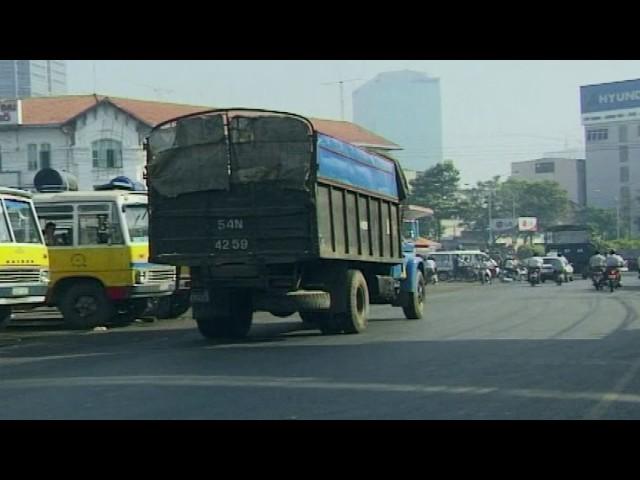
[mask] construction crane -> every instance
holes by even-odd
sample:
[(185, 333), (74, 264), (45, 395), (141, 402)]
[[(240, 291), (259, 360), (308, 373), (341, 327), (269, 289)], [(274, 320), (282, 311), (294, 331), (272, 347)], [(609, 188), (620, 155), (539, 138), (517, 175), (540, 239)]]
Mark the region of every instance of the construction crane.
[(356, 79), (345, 79), (332, 82), (326, 82), (321, 85), (333, 85), (338, 84), (340, 91), (340, 100), (341, 116), (341, 120), (345, 121), (344, 120), (344, 83), (359, 81), (362, 79), (358, 78)]

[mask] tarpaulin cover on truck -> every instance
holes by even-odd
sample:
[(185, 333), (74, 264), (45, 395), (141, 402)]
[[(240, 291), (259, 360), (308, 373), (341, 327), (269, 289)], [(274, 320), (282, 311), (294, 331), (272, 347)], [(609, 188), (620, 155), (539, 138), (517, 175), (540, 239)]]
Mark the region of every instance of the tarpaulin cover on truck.
[(318, 177), (324, 178), (397, 199), (402, 199), (406, 196), (404, 185), (405, 181), (400, 167), (393, 159), (370, 153), (362, 149), (332, 137), (322, 134), (318, 134), (317, 142), (318, 168)]
[(307, 189), (313, 149), (311, 144), (312, 132), (309, 124), (297, 117), (271, 113), (241, 112), (231, 112), (225, 111), (199, 114), (178, 119), (153, 130), (149, 138), (150, 159), (148, 163), (149, 182), (161, 195), (172, 197), (182, 194), (210, 190), (229, 190), (231, 185), (238, 184), (278, 182), (283, 188)]

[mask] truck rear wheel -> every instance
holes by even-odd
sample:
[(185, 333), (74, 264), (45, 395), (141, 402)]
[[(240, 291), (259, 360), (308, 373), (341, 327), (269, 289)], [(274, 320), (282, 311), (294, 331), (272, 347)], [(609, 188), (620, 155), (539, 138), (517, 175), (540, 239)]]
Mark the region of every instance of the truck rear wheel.
[(115, 313), (114, 307), (107, 297), (102, 286), (96, 283), (77, 283), (69, 287), (63, 295), (59, 305), (61, 311), (66, 325), (70, 328), (75, 329), (88, 329), (109, 323)]
[(4, 306), (0, 306), (0, 330), (2, 330), (7, 327), (10, 322), (11, 318), (11, 308), (8, 306), (6, 306), (2, 305)]
[(320, 330), (323, 335), (333, 335), (342, 333), (344, 329), (344, 322), (343, 315), (340, 315), (329, 312), (304, 312), (304, 316), (302, 311), (299, 316), (303, 317), (303, 321), (307, 324), (316, 326)]
[(203, 336), (209, 339), (241, 339), (247, 336), (251, 328), (253, 313), (253, 307), (251, 301), (237, 294), (231, 294), (229, 297), (231, 315), (219, 315), (209, 314), (195, 318), (200, 332)]
[(342, 320), (340, 316), (326, 311), (319, 311), (315, 312), (299, 312), (300, 317), (305, 325), (316, 327), (325, 335), (332, 335), (341, 333), (343, 330)]
[(250, 329), (252, 321), (252, 317), (216, 316), (201, 318), (196, 319), (197, 325), (200, 332), (203, 336), (209, 339), (241, 339), (246, 337)]
[(347, 270), (346, 276), (347, 294), (347, 310), (344, 314), (340, 315), (344, 332), (347, 333), (359, 333), (365, 330), (368, 324), (369, 304), (369, 296), (368, 287), (365, 278), (359, 270)]
[(322, 321), (321, 317), (323, 314), (323, 312), (299, 312), (299, 315), (302, 320), (304, 324), (311, 325), (315, 325)]
[(422, 273), (418, 270), (416, 277), (416, 291), (410, 294), (407, 299), (408, 304), (403, 306), (403, 311), (406, 318), (414, 320), (423, 318), (425, 290), (425, 281)]

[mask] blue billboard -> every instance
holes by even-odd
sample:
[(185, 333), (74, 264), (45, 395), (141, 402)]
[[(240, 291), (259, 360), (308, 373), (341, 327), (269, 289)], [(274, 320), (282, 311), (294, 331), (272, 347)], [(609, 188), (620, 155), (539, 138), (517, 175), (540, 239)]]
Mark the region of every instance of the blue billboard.
[(581, 113), (587, 113), (636, 108), (640, 107), (640, 79), (632, 80), (602, 84), (583, 86), (580, 88), (581, 94)]

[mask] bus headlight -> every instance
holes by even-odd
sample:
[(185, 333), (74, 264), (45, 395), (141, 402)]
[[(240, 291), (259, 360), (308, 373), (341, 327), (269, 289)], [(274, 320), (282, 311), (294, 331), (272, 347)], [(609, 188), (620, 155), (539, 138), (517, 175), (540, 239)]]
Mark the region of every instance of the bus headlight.
[(148, 272), (145, 270), (136, 270), (135, 273), (135, 283), (138, 284), (142, 284), (147, 282), (148, 278)]
[(40, 272), (40, 281), (44, 283), (49, 283), (49, 270), (43, 269), (41, 269)]

